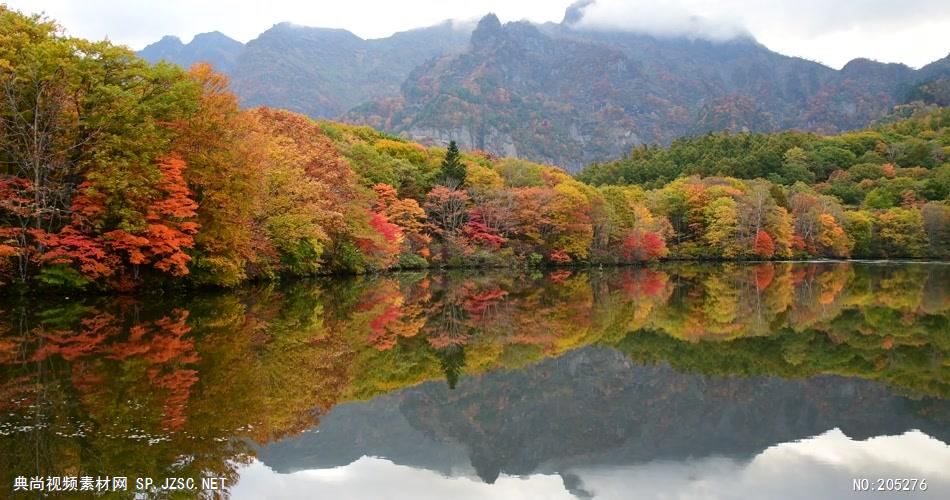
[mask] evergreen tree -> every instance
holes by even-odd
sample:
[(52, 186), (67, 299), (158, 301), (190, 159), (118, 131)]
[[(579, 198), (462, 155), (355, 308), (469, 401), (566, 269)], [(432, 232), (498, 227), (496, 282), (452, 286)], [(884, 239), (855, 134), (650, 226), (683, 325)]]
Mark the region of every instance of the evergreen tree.
[(440, 183), (452, 189), (460, 188), (464, 185), (466, 174), (466, 169), (465, 165), (461, 163), (459, 150), (455, 141), (450, 141), (446, 154), (441, 165)]
[(463, 346), (450, 346), (445, 349), (437, 351), (437, 355), (442, 369), (445, 374), (447, 383), (450, 390), (454, 390), (462, 373), (462, 369), (465, 365), (465, 354)]

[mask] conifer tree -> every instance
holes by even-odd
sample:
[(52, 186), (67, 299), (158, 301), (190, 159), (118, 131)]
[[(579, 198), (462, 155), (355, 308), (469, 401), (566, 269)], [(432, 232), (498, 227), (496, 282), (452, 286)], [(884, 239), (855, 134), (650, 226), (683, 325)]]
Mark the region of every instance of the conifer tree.
[(440, 183), (452, 189), (460, 188), (464, 185), (466, 174), (466, 169), (465, 165), (461, 163), (460, 158), (459, 150), (455, 141), (450, 141), (446, 154), (441, 165)]

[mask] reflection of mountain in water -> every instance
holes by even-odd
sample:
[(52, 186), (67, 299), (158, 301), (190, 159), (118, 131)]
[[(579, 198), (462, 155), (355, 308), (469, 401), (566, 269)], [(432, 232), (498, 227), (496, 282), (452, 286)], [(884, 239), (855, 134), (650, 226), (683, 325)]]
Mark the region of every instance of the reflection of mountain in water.
[(455, 390), (449, 390), (444, 382), (431, 382), (367, 401), (339, 405), (324, 418), (319, 429), (269, 445), (260, 451), (259, 458), (272, 468), (281, 472), (345, 465), (365, 455), (386, 457), (397, 463), (431, 469), (450, 475), (467, 474), (473, 469), (485, 482), (493, 482), (501, 472), (513, 475), (561, 471), (587, 465), (628, 465), (659, 459), (677, 460), (718, 455), (747, 458), (774, 444), (807, 438), (837, 427), (854, 439), (897, 434), (916, 428), (947, 443), (950, 429), (931, 415), (950, 414), (950, 402), (935, 400), (912, 401), (892, 394), (880, 384), (863, 380), (826, 376), (803, 381), (764, 377), (729, 379), (677, 372), (665, 365), (643, 366), (632, 363), (619, 352), (590, 346), (518, 371), (498, 371), (479, 377), (463, 378)]

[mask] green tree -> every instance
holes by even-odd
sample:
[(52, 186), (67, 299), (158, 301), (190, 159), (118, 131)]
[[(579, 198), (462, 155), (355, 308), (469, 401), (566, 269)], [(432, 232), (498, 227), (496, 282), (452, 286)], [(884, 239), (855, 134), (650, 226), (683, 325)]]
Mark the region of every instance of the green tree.
[(880, 240), (880, 254), (887, 258), (902, 257), (921, 257), (925, 255), (928, 241), (924, 228), (924, 222), (920, 211), (914, 209), (892, 208), (877, 214), (877, 220), (878, 232)]
[(845, 213), (845, 228), (848, 235), (852, 238), (854, 245), (852, 252), (854, 257), (863, 258), (871, 257), (874, 255), (873, 242), (873, 215), (865, 211), (849, 211)]
[(460, 188), (464, 185), (466, 176), (466, 167), (461, 161), (459, 150), (455, 141), (451, 140), (441, 165), (440, 183), (452, 189)]
[(810, 160), (806, 152), (801, 147), (793, 147), (785, 152), (783, 159), (781, 177), (784, 181), (784, 184), (791, 185), (798, 181), (802, 181), (808, 183), (813, 183), (815, 179), (815, 175), (811, 170)]
[(932, 202), (924, 205), (921, 211), (925, 231), (928, 237), (930, 245), (930, 255), (938, 257), (946, 257), (950, 252), (950, 208), (946, 205)]

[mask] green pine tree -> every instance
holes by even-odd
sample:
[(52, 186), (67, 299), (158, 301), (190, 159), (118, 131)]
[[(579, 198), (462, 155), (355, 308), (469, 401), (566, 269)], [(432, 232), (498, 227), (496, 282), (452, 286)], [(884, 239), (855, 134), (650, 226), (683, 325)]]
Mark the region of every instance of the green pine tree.
[(455, 141), (450, 141), (446, 154), (441, 165), (440, 183), (452, 189), (460, 188), (464, 185), (466, 174), (466, 169), (465, 165), (461, 163), (459, 150)]

